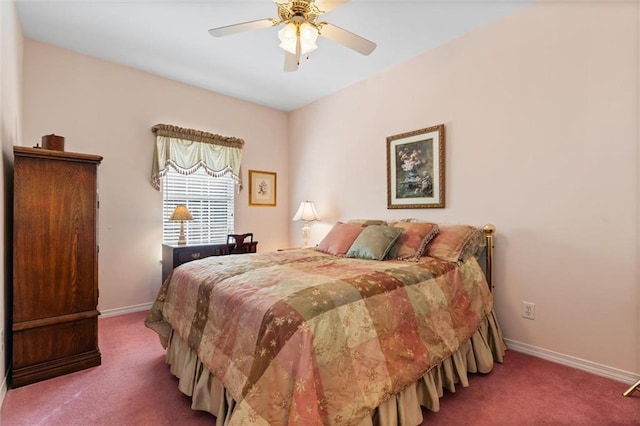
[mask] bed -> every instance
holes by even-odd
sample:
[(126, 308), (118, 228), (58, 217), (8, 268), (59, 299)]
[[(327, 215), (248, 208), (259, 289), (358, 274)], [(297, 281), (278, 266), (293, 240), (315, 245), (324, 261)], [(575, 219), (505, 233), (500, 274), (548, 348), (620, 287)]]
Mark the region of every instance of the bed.
[(492, 285), (494, 227), (488, 225), (484, 229), (467, 226), (443, 226), (405, 223), (338, 223), (316, 248), (204, 258), (177, 267), (163, 284), (144, 324), (156, 331), (167, 350), (167, 361), (181, 391), (191, 397), (193, 409), (207, 411), (216, 416), (218, 425), (342, 424), (347, 425), (417, 425), (423, 421), (421, 406), (436, 412), (445, 389), (454, 393), (456, 385), (468, 386), (468, 373), (489, 373), (495, 361), (501, 362), (506, 348), (493, 311)]

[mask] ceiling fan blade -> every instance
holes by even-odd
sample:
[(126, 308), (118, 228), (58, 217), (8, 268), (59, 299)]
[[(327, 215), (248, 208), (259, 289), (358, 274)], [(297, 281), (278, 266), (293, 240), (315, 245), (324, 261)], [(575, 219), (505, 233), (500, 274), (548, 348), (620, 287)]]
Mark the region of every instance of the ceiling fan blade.
[(241, 32), (265, 28), (273, 26), (273, 19), (260, 19), (262, 20), (257, 20), (210, 29), (209, 34), (214, 37), (221, 37)]
[(290, 72), (297, 71), (299, 66), (298, 57), (295, 55), (288, 52), (285, 52), (285, 56), (284, 69), (285, 72)]
[(327, 23), (323, 23), (320, 31), (320, 35), (343, 45), (364, 55), (368, 55), (373, 52), (377, 46), (376, 43), (370, 41), (360, 36), (350, 32), (332, 24)]
[(349, 1), (350, 0), (316, 0), (315, 3), (318, 8), (322, 11), (324, 12), (328, 12), (335, 9), (336, 8)]
[(301, 49), (301, 44), (298, 36), (296, 44), (296, 54), (293, 54), (285, 50), (285, 60), (284, 71), (287, 72), (297, 71), (300, 63)]

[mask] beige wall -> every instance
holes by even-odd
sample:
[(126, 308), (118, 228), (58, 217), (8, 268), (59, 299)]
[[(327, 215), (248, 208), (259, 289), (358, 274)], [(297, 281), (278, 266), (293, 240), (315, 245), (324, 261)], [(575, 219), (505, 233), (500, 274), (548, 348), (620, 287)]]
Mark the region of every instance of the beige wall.
[[(312, 242), (318, 242), (336, 219), (413, 217), (440, 222), (482, 224), (490, 222), (497, 226), (496, 311), (508, 339), (629, 372), (640, 373), (639, 255), (638, 244), (639, 209), (638, 100), (639, 20), (638, 3), (564, 3), (534, 5), (463, 37), (291, 114), (291, 198), (292, 206), (301, 199), (312, 199), (325, 221), (312, 227)], [(446, 124), (446, 209), (386, 210), (386, 137), (442, 123)], [(521, 317), (521, 301), (536, 303), (536, 319), (532, 321)], [(292, 226), (292, 241), (299, 241), (299, 226)]]
[[(11, 167), (13, 160), (12, 146), (18, 143), (21, 134), (22, 76), (22, 47), (23, 39), (19, 22), (13, 2), (0, 2), (0, 37), (2, 41), (0, 51), (0, 144), (2, 155), (2, 162), (0, 162), (0, 186), (2, 193), (0, 200), (0, 233), (0, 239), (2, 243), (0, 247), (0, 293), (0, 328), (7, 337), (9, 324), (6, 317), (9, 300), (7, 299), (8, 284), (10, 280), (11, 263), (10, 251), (6, 247), (11, 247), (12, 243), (11, 223), (10, 219), (12, 210), (11, 197), (12, 188)], [(6, 393), (6, 374), (9, 366), (5, 363), (6, 351), (6, 342), (0, 342), (0, 406)]]
[(288, 245), (289, 228), (287, 188), (288, 184), (288, 118), (284, 113), (255, 105), (31, 40), (24, 40), (24, 145), (31, 146), (39, 143), (42, 135), (53, 133), (65, 136), (65, 150), (103, 155), (104, 159), (99, 168), (100, 214), (99, 227), (100, 257), (99, 269), (100, 307), (103, 311), (149, 303), (153, 300), (161, 283), (162, 196), (149, 185), (154, 138), (150, 129), (154, 124), (165, 123), (243, 138), (246, 143), (243, 155), (243, 177), (246, 181), (249, 168), (277, 172), (279, 190), (277, 207), (248, 207), (248, 188), (238, 195), (236, 203), (236, 232), (254, 232), (259, 251), (271, 250)]

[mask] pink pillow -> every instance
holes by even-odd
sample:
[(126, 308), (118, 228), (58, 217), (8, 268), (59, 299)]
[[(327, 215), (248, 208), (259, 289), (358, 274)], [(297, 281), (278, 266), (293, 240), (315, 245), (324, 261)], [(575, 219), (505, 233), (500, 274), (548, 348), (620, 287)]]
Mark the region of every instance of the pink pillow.
[(340, 256), (344, 256), (360, 233), (365, 229), (362, 224), (337, 222), (331, 230), (317, 246), (316, 250), (330, 254)]
[(448, 226), (440, 226), (438, 233), (428, 245), (425, 255), (453, 262), (464, 260), (470, 255), (474, 255), (479, 249), (483, 248), (485, 243), (482, 230), (472, 226), (464, 225), (450, 225)]
[(437, 224), (425, 222), (396, 222), (391, 226), (403, 228), (403, 232), (397, 240), (387, 256), (389, 259), (408, 260), (418, 260), (424, 253), (428, 244), (435, 236), (438, 232), (439, 228)]

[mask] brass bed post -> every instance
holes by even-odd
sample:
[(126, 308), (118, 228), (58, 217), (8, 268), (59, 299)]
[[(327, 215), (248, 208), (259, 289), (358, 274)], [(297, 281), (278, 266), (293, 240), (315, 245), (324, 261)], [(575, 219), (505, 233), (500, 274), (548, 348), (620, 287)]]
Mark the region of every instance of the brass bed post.
[(640, 380), (639, 380), (627, 390), (623, 393), (623, 396), (628, 397), (635, 391), (640, 391)]
[(489, 284), (490, 290), (493, 292), (495, 286), (493, 278), (493, 267), (494, 235), (496, 230), (495, 226), (491, 224), (488, 224), (484, 226), (483, 230), (486, 242), (486, 259), (485, 272), (487, 280)]

